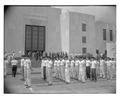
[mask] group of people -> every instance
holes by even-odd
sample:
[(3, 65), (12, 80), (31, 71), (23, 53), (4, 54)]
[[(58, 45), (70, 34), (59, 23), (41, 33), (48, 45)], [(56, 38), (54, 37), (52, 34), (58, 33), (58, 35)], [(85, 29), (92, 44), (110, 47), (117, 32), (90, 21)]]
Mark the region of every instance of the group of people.
[(97, 59), (93, 57), (89, 58), (82, 57), (78, 57), (72, 58), (74, 57), (68, 58), (69, 57), (61, 58), (57, 58), (53, 60), (49, 57), (44, 57), (42, 60), (41, 64), (43, 65), (41, 65), (42, 75), (43, 79), (48, 81), (49, 85), (52, 85), (52, 78), (54, 77), (60, 79), (68, 84), (70, 83), (71, 79), (75, 79), (82, 82), (83, 83), (85, 83), (87, 79), (91, 80), (96, 82), (98, 78), (106, 78), (108, 80), (112, 79), (114, 77), (116, 68), (115, 60), (113, 59), (108, 58), (106, 59), (102, 58), (99, 60), (97, 60)]
[[(40, 70), (41, 68), (41, 77), (49, 84), (47, 85), (52, 85), (54, 81), (53, 82), (53, 78), (55, 78), (59, 79), (67, 84), (70, 84), (71, 80), (74, 79), (79, 81), (83, 83), (85, 83), (87, 79), (96, 82), (98, 78), (105, 78), (109, 80), (113, 78), (115, 74), (116, 70), (116, 63), (114, 59), (112, 58), (104, 58), (96, 59), (95, 57), (91, 57), (77, 56), (71, 57), (67, 55), (53, 57), (44, 55), (45, 56), (42, 56), (40, 64), (41, 65)], [(31, 70), (32, 72), (31, 59), (30, 60), (29, 56), (22, 56), (20, 62), (21, 66), (21, 70), (22, 78), (25, 82), (24, 83), (27, 88), (31, 87)], [(17, 65), (18, 61), (17, 62), (16, 58), (12, 58), (11, 62), (12, 68), (12, 73), (13, 77), (15, 77), (17, 69)], [(8, 63), (7, 59), (5, 58), (4, 62)], [(6, 75), (7, 71), (7, 69), (5, 72)]]

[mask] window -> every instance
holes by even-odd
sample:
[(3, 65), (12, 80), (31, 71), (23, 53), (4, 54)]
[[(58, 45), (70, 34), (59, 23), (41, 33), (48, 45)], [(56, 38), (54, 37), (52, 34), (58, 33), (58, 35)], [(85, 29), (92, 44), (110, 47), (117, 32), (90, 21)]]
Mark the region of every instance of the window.
[(113, 34), (111, 33), (113, 33), (111, 29), (110, 32), (110, 41), (113, 41)]
[(86, 43), (86, 37), (84, 35), (82, 38), (82, 43)]
[(106, 40), (106, 29), (103, 29), (103, 40)]
[(82, 31), (86, 31), (86, 24), (83, 23), (82, 26)]
[(83, 47), (85, 48), (82, 48), (82, 52), (83, 54), (87, 53), (87, 48)]

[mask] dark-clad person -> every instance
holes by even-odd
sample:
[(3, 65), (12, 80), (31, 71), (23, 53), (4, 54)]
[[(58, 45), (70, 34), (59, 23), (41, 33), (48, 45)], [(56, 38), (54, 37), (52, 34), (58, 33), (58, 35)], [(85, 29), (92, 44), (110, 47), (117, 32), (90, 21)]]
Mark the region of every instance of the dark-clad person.
[(11, 60), (12, 70), (12, 76), (15, 77), (16, 77), (17, 68), (18, 60), (17, 62), (16, 58), (14, 58)]

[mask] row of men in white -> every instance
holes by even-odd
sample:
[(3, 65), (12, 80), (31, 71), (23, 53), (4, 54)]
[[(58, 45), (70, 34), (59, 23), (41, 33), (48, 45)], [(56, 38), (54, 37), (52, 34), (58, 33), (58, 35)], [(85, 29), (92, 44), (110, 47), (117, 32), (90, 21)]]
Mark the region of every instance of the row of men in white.
[[(78, 58), (74, 60), (75, 59), (70, 60), (66, 58), (67, 59), (57, 59), (53, 61), (51, 59), (45, 58), (44, 60), (43, 58), (41, 65), (42, 63), (41, 69), (42, 69), (41, 73), (42, 71), (42, 76), (44, 79), (48, 78), (48, 81), (53, 79), (52, 78), (53, 76), (62, 80), (66, 82), (66, 83), (70, 83), (70, 78), (73, 78), (83, 82), (85, 82), (86, 76), (89, 79), (96, 81), (97, 80), (97, 76), (99, 73), (100, 77), (106, 78), (104, 77), (107, 77), (107, 79), (112, 79), (113, 75), (113, 70), (115, 70), (115, 61), (113, 60), (109, 60), (109, 59), (106, 61), (102, 59), (101, 58), (100, 62), (92, 58), (91, 60), (87, 59), (88, 60), (82, 59), (78, 59)], [(51, 73), (55, 72), (54, 73), (54, 74)], [(52, 82), (51, 80), (50, 82)]]

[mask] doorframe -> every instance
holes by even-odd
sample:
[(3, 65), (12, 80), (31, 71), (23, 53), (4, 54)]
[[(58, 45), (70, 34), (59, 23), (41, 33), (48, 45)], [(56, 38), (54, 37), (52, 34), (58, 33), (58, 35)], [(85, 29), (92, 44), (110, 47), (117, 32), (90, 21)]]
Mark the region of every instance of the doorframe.
[[(36, 39), (38, 39), (37, 46), (37, 50), (35, 51), (39, 51), (44, 52), (45, 51), (45, 47), (46, 43), (45, 45), (46, 41), (46, 26), (33, 25), (25, 24), (25, 42), (24, 40), (25, 44), (24, 42), (25, 46), (25, 54), (27, 54), (27, 51), (34, 51), (32, 47), (33, 44), (32, 43), (33, 40), (32, 39), (33, 39), (32, 34), (32, 26), (40, 27), (44, 27), (44, 37), (43, 41), (44, 39), (43, 50), (38, 50), (39, 46), (38, 43), (39, 45), (39, 32), (36, 34), (38, 34), (38, 38)], [(30, 50), (26, 50), (26, 36), (27, 26), (31, 26), (31, 48)]]

